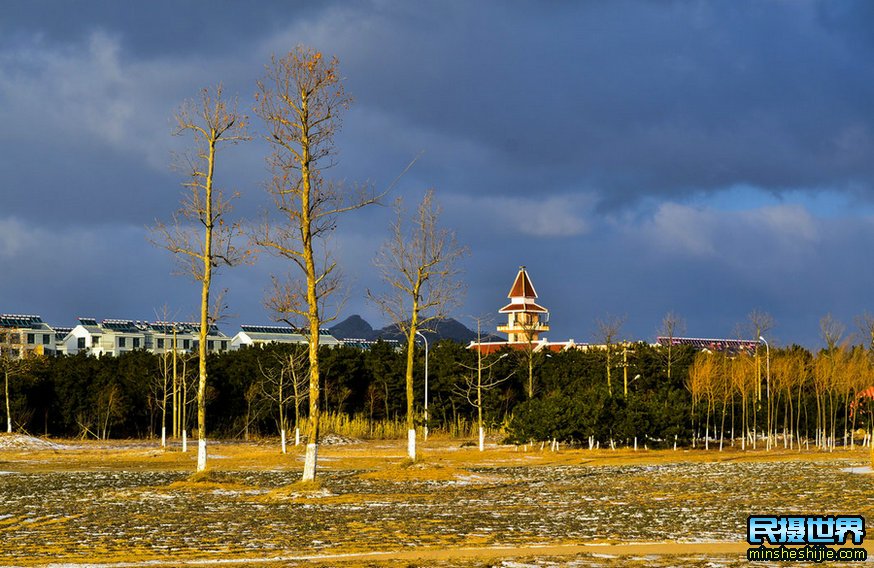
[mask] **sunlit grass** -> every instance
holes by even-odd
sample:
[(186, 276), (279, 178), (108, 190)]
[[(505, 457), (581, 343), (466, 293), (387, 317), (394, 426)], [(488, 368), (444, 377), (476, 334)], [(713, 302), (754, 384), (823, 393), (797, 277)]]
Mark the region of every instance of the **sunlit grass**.
[[(422, 441), (419, 461), (406, 461), (405, 439), (368, 441), (321, 447), (317, 482), (300, 483), (303, 447), (280, 455), (277, 440), (211, 443), (207, 473), (192, 475), (196, 457), (173, 448), (163, 453), (141, 441), (77, 445), (73, 449), (0, 452), (0, 513), (0, 564), (25, 565), (53, 562), (140, 562), (151, 559), (171, 564), (198, 558), (206, 561), (421, 549), (453, 551), (472, 546), (526, 548), (539, 544), (713, 540), (741, 544), (747, 514), (764, 513), (870, 514), (871, 476), (843, 471), (868, 462), (867, 448), (852, 452), (726, 451), (541, 450), (489, 445), (484, 453), (447, 436)], [(456, 565), (501, 565), (486, 550)], [(360, 560), (363, 565), (391, 565), (386, 559)]]

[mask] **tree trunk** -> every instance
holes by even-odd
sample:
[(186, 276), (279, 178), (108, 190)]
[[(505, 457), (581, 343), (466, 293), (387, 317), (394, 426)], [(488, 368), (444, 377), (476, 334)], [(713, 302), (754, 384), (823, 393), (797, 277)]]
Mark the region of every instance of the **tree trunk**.
[(177, 377), (177, 330), (174, 322), (173, 327), (172, 352), (173, 360), (172, 364), (173, 372), (172, 386), (173, 390), (172, 402), (173, 406), (172, 413), (173, 414), (172, 435), (175, 439), (180, 433), (180, 421), (181, 423), (179, 408), (179, 389)]
[(483, 423), (482, 400), (482, 386), (481, 382), (482, 368), (481, 360), (482, 356), (480, 351), (478, 357), (480, 361), (478, 365), (477, 386), (477, 400), (478, 422), (479, 451), (484, 451), (484, 432)]
[(4, 371), (5, 383), (5, 403), (7, 422), (7, 433), (12, 433), (12, 425), (10, 405), (9, 384), (9, 371), (7, 367)]
[(531, 399), (533, 398), (533, 359), (534, 357), (533, 348), (530, 341), (530, 334), (529, 336), (529, 341), (527, 357), (528, 359), (528, 398)]
[(408, 432), (408, 443), (407, 452), (410, 460), (416, 461), (416, 439), (414, 405), (414, 386), (413, 381), (415, 341), (418, 323), (419, 297), (419, 291), (421, 282), (417, 279), (413, 289), (412, 300), (412, 305), (410, 325), (408, 330), (405, 379), (406, 399), (406, 420)]
[(183, 442), (183, 453), (187, 453), (187, 409), (188, 399), (187, 382), (186, 378), (187, 370), (187, 359), (183, 359), (183, 372), (180, 385), (181, 389), (180, 394), (181, 404), (178, 419), (179, 419), (177, 436), (181, 435)]
[[(319, 311), (317, 287), (318, 276), (314, 258), (312, 229), (314, 221), (311, 216), (311, 201), (313, 197), (312, 173), (310, 169), (312, 158), (310, 144), (310, 123), (306, 120), (302, 120), (300, 125), (301, 129), (301, 182), (303, 186), (300, 207), (301, 218), (300, 227), (306, 277), (306, 285), (309, 331), (309, 370), (310, 374), (309, 393), (309, 435), (302, 478), (304, 482), (316, 480), (319, 431), (319, 417), (320, 372), (318, 351), (321, 321)], [(307, 117), (309, 113), (308, 93), (301, 89), (300, 116)]]
[(205, 399), (207, 379), (207, 337), (209, 329), (209, 300), (213, 259), (212, 246), (212, 234), (214, 222), (213, 216), (212, 189), (216, 145), (214, 140), (209, 140), (208, 169), (205, 186), (205, 202), (206, 210), (204, 222), (205, 230), (203, 260), (203, 274), (201, 298), (199, 343), (198, 347), (199, 359), (199, 376), (197, 400), (198, 406), (198, 447), (197, 472), (205, 471), (207, 463), (206, 418)]
[(287, 454), (286, 439), (286, 420), (284, 408), (284, 401), (285, 403), (283, 388), (284, 375), (282, 370), (280, 371), (279, 398), (280, 429), (281, 443), (281, 454)]

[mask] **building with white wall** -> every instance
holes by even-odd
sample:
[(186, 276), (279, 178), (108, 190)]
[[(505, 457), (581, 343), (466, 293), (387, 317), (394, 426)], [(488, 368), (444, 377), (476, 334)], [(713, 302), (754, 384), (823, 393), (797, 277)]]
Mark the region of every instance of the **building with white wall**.
[[(297, 344), (308, 344), (307, 337), (291, 326), (264, 326), (248, 325), (241, 325), (241, 331), (236, 334), (231, 341), (231, 349), (238, 349), (245, 346), (259, 346), (272, 343)], [(321, 329), (319, 337), (319, 344), (334, 347), (342, 344), (339, 340), (332, 336), (327, 329)]]
[[(177, 352), (197, 352), (199, 341), (199, 324), (188, 322), (148, 322), (136, 320), (105, 319), (98, 323), (95, 318), (79, 318), (79, 324), (72, 329), (63, 341), (65, 353), (72, 355), (83, 352), (99, 357), (105, 355), (117, 356), (130, 351), (141, 349), (158, 354), (172, 352), (175, 340)], [(207, 352), (225, 352), (230, 346), (230, 339), (215, 326), (211, 326), (207, 336)]]
[(54, 329), (43, 321), (39, 315), (0, 314), (0, 350), (16, 357), (20, 357), (28, 355), (52, 355), (56, 353), (56, 339)]

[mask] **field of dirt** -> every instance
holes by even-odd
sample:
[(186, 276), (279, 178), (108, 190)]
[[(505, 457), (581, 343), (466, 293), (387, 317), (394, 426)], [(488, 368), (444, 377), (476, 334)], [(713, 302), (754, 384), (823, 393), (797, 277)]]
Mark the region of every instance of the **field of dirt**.
[(197, 481), (188, 479), (196, 463), (193, 443), (185, 454), (176, 443), (164, 450), (154, 441), (82, 442), (48, 441), (0, 435), (0, 566), (202, 566), (221, 565), (286, 566), (311, 565), (374, 566), (746, 566), (746, 517), (750, 514), (861, 514), (874, 519), (874, 477), (868, 471), (868, 451), (718, 451), (542, 450), (490, 445), (483, 454), (458, 440), (438, 439), (422, 443), (423, 459), (414, 464), (405, 463), (402, 442), (338, 440), (320, 447), (319, 482), (305, 486), (297, 482), (302, 469), (302, 449), (290, 447), (288, 455), (280, 455), (277, 442), (210, 442), (209, 475)]

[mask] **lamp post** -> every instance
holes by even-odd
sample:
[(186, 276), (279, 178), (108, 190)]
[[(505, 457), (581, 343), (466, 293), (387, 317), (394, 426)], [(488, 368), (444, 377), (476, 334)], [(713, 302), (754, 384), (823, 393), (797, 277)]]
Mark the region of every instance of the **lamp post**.
[(416, 330), (416, 335), (422, 338), (425, 344), (425, 384), (424, 407), (425, 424), (424, 427), (424, 440), (428, 440), (428, 354), (429, 348), (427, 339), (424, 334)]
[(771, 422), (770, 389), (770, 353), (769, 344), (763, 336), (759, 336), (758, 340), (766, 345), (766, 386), (767, 408), (767, 449), (770, 449), (771, 445)]

